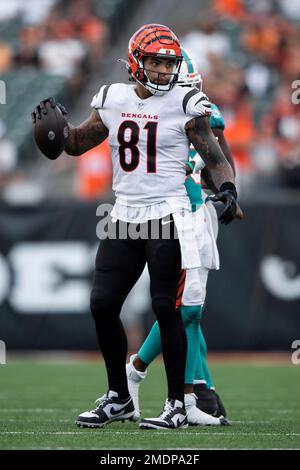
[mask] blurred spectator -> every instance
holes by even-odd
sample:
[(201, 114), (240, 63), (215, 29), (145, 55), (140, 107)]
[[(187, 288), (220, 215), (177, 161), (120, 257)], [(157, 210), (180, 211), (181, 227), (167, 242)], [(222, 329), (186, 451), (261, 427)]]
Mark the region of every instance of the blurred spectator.
[(230, 143), (237, 167), (243, 172), (251, 172), (253, 171), (251, 155), (252, 150), (255, 140), (256, 133), (253, 121), (253, 116), (250, 103), (245, 100), (241, 100), (235, 108), (225, 110), (224, 114), (226, 125), (226, 129), (225, 133), (226, 137)]
[(293, 38), (290, 38), (283, 49), (279, 66), (279, 70), (282, 76), (283, 81), (290, 83), (300, 77), (300, 52), (299, 48), (300, 40), (300, 32)]
[(8, 44), (0, 42), (0, 73), (4, 73), (8, 71), (11, 67), (13, 62), (13, 55), (12, 50)]
[(273, 104), (271, 105), (269, 113), (263, 118), (263, 124), (271, 126), (273, 134), (276, 138), (275, 143), (278, 160), (278, 164), (282, 175), (286, 184), (300, 187), (300, 148), (299, 144), (300, 140), (300, 105), (296, 105), (291, 102), (290, 92), (290, 86), (286, 85), (282, 85), (277, 91)]
[(31, 23), (38, 23), (44, 20), (53, 6), (58, 0), (26, 0), (26, 2), (23, 0), (0, 0), (0, 22), (10, 21), (11, 20), (18, 17), (22, 17), (24, 22)]
[(281, 36), (278, 27), (277, 17), (272, 17), (268, 19), (261, 17), (253, 16), (248, 22), (242, 38), (245, 48), (252, 54), (259, 57), (264, 62), (268, 64), (277, 64), (277, 58), (281, 41)]
[(279, 5), (282, 12), (289, 20), (294, 21), (299, 21), (300, 19), (300, 0), (278, 0)]
[(276, 157), (277, 152), (276, 143), (274, 136), (274, 130), (272, 125), (268, 119), (264, 119), (259, 132), (257, 132), (255, 142), (253, 142), (252, 153), (252, 160), (254, 173), (259, 182), (263, 180), (263, 186), (270, 185), (274, 179), (274, 175), (278, 174), (279, 167), (279, 163)]
[(181, 38), (181, 45), (188, 50), (196, 61), (197, 66), (201, 73), (207, 73), (210, 69), (210, 57), (215, 55), (218, 56), (223, 57), (228, 55), (231, 49), (230, 42), (227, 36), (218, 29), (217, 24), (213, 16), (208, 16), (200, 19), (195, 28), (185, 36)]
[(241, 18), (244, 14), (244, 9), (243, 0), (214, 0), (214, 4), (213, 7), (214, 11), (222, 17), (224, 17), (228, 19), (228, 20), (235, 21)]
[(21, 1), (22, 7), (23, 22), (30, 24), (39, 24), (43, 22), (47, 17), (49, 13), (54, 6), (59, 0), (27, 0), (24, 2), (23, 0)]
[(22, 3), (24, 3), (20, 0), (8, 0), (10, 1), (4, 0), (0, 0), (0, 22), (3, 22), (8, 21), (18, 16), (21, 12)]
[(16, 66), (22, 66), (26, 65), (33, 66), (39, 66), (40, 62), (39, 63), (38, 48), (40, 43), (41, 37), (41, 31), (39, 27), (33, 26), (28, 26), (21, 30), (19, 41), (19, 47), (14, 57), (14, 62)]
[(249, 66), (246, 70), (245, 80), (247, 87), (252, 95), (257, 98), (262, 97), (266, 94), (271, 83), (271, 72), (267, 66), (260, 62), (255, 62)]
[(68, 13), (69, 19), (73, 26), (78, 38), (88, 45), (89, 53), (93, 64), (98, 62), (107, 46), (108, 36), (108, 28), (105, 22), (98, 17), (96, 17), (88, 7), (86, 0), (75, 0), (70, 5)]
[(249, 0), (245, 0), (244, 3), (248, 10), (252, 13), (256, 15), (265, 14), (271, 14), (276, 6), (276, 0)]
[(82, 62), (86, 52), (85, 48), (81, 41), (75, 38), (75, 33), (72, 24), (69, 20), (60, 20), (58, 23), (56, 22), (51, 25), (51, 36), (39, 47), (39, 56), (42, 68), (47, 74), (60, 75), (70, 78), (78, 71), (79, 67)]

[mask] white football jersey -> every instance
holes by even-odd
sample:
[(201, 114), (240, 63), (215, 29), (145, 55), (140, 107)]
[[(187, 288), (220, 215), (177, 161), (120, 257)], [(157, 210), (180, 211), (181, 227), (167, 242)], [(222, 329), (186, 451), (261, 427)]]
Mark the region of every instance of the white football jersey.
[(160, 203), (168, 198), (186, 197), (185, 180), (185, 167), (189, 152), (189, 143), (185, 131), (185, 124), (195, 116), (210, 115), (210, 104), (206, 96), (197, 89), (177, 86), (162, 96), (155, 95), (143, 100), (139, 98), (135, 91), (135, 85), (116, 83), (102, 86), (98, 94), (93, 98), (91, 106), (97, 110), (103, 123), (109, 131), (109, 141), (113, 166), (113, 187), (118, 201), (125, 200), (131, 206), (141, 207)]

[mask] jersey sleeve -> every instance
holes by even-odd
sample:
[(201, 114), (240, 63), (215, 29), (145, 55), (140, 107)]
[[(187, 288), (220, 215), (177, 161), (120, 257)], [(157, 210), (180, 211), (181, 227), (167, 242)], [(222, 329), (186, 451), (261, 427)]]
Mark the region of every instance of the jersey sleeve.
[(110, 87), (110, 85), (103, 85), (100, 89), (98, 93), (94, 96), (91, 103), (91, 107), (95, 109), (95, 110), (99, 110), (103, 109), (105, 104), (107, 100), (108, 91)]
[(218, 128), (222, 130), (226, 129), (225, 128), (225, 122), (222, 114), (218, 107), (218, 106), (213, 103), (211, 105), (211, 111), (212, 111), (210, 119), (210, 124), (211, 128)]
[(100, 89), (98, 93), (94, 96), (91, 103), (91, 107), (95, 109), (98, 112), (101, 119), (104, 125), (108, 128), (109, 128), (108, 112), (108, 107), (112, 106), (111, 105), (111, 100), (109, 97), (109, 90), (111, 85), (103, 85)]
[(197, 88), (193, 88), (187, 92), (184, 97), (182, 104), (184, 113), (192, 118), (194, 117), (209, 116), (211, 115), (211, 104), (207, 96), (202, 92), (200, 92)]

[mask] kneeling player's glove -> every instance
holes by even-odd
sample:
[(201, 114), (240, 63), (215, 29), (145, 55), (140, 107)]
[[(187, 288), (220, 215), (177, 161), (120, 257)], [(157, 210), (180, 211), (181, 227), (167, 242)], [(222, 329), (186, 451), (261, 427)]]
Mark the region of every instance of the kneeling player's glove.
[(236, 216), (238, 207), (237, 200), (237, 192), (234, 184), (230, 182), (226, 182), (221, 185), (219, 192), (214, 195), (208, 196), (207, 200), (210, 200), (214, 202), (222, 202), (225, 206), (222, 212), (218, 218), (221, 223), (226, 225), (233, 221)]

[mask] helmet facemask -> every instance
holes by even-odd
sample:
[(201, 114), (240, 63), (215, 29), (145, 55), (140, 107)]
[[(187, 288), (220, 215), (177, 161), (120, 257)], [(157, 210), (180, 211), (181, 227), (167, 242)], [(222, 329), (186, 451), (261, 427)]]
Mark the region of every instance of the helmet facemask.
[[(170, 59), (174, 60), (174, 64), (172, 72), (160, 72), (153, 70), (149, 68), (145, 68), (144, 62), (145, 58), (150, 56), (144, 56), (138, 60), (139, 66), (138, 73), (141, 74), (141, 78), (137, 80), (139, 83), (154, 95), (161, 96), (172, 89), (177, 82), (181, 66), (181, 59), (175, 59), (174, 57), (161, 54), (162, 55), (156, 55), (153, 57), (160, 59)], [(170, 76), (169, 82), (165, 84), (159, 83), (166, 75)], [(148, 74), (150, 72), (155, 73), (157, 84), (155, 81), (151, 81)]]

